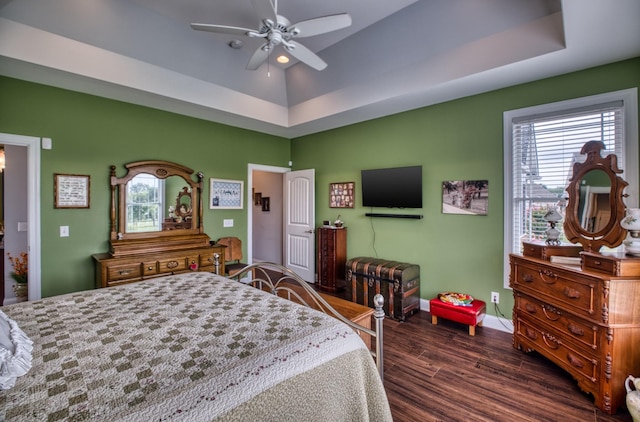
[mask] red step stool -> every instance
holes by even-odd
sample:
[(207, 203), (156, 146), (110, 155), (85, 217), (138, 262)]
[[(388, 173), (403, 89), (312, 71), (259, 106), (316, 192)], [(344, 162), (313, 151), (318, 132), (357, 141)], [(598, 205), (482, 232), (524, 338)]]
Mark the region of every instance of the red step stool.
[(475, 336), (475, 326), (482, 326), (482, 322), (484, 318), (486, 309), (486, 302), (477, 299), (472, 301), (470, 306), (459, 306), (444, 302), (437, 297), (430, 300), (430, 312), (432, 316), (432, 324), (436, 325), (438, 322), (438, 317), (440, 317), (453, 321), (468, 325), (469, 327), (469, 336)]

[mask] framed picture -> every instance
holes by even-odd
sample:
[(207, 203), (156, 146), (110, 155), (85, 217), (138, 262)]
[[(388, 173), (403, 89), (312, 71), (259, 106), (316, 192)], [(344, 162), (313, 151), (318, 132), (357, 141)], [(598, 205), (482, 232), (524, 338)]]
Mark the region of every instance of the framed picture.
[(263, 197), (262, 200), (262, 211), (265, 212), (269, 212), (270, 210), (270, 197)]
[(231, 180), (210, 178), (210, 209), (243, 209), (243, 192), (244, 182), (239, 180)]
[(262, 204), (262, 193), (260, 192), (256, 192), (254, 195), (254, 205), (259, 206), (263, 205)]
[(90, 208), (90, 175), (56, 174), (54, 176), (54, 208)]
[(488, 201), (489, 197), (488, 190), (488, 180), (468, 180), (464, 181), (456, 180), (442, 182), (442, 212), (446, 214), (488, 215)]
[(354, 208), (354, 192), (355, 182), (341, 182), (339, 183), (330, 183), (329, 192), (329, 196), (330, 208)]

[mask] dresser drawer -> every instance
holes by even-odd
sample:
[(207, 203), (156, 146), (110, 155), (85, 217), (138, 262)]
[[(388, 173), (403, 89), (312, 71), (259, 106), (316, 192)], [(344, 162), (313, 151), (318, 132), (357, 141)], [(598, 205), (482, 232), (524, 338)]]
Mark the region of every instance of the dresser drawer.
[(158, 274), (158, 262), (155, 260), (151, 261), (145, 262), (142, 263), (143, 275), (146, 276), (150, 276)]
[(588, 270), (593, 270), (601, 272), (612, 275), (616, 275), (617, 271), (616, 265), (615, 261), (606, 259), (602, 257), (598, 257), (589, 255), (585, 255), (582, 257), (583, 263), (583, 267)]
[(522, 242), (523, 255), (548, 261), (553, 256), (579, 257), (583, 246), (577, 245), (548, 245), (543, 242), (535, 242)]
[(511, 282), (513, 289), (531, 295), (551, 304), (570, 311), (589, 319), (600, 321), (604, 318), (601, 311), (603, 306), (602, 302), (604, 297), (602, 283), (597, 279), (584, 276), (576, 277), (573, 273), (565, 271), (552, 265), (537, 265), (515, 260), (512, 267)]
[(186, 270), (188, 268), (187, 263), (187, 259), (186, 255), (181, 257), (171, 258), (158, 261), (158, 270), (160, 273), (175, 272)]
[(539, 324), (525, 317), (517, 317), (515, 323), (515, 336), (514, 341), (539, 352), (549, 359), (557, 364), (571, 374), (585, 390), (594, 393), (599, 391), (598, 377), (599, 373), (600, 361), (574, 347), (569, 343), (551, 333)]
[(566, 341), (570, 341), (583, 348), (585, 352), (589, 353), (598, 352), (600, 348), (600, 343), (599, 326), (576, 317), (566, 312), (561, 309), (516, 292), (514, 296), (515, 298), (515, 308), (520, 316), (526, 316), (530, 319), (534, 319), (546, 327), (551, 331), (554, 331)]
[(210, 253), (200, 254), (200, 267), (205, 268), (210, 267), (207, 271), (213, 271), (215, 262), (215, 254), (217, 253), (219, 256), (218, 261), (221, 265), (224, 261), (224, 252), (212, 252)]
[(107, 267), (107, 278), (109, 283), (111, 282), (132, 279), (137, 279), (141, 278), (141, 263), (135, 263), (133, 264), (111, 265)]

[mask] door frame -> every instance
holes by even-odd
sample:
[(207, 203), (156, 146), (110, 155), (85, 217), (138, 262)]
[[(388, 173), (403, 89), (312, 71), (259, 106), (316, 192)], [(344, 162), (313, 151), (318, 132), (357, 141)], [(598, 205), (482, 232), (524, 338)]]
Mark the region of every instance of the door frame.
[(28, 266), (29, 282), (29, 294), (28, 299), (31, 301), (41, 299), (41, 242), (40, 199), (40, 144), (41, 138), (36, 137), (4, 133), (0, 133), (0, 144), (23, 146), (27, 147), (27, 168), (28, 177), (27, 184), (28, 188), (27, 199), (28, 248), (29, 258)]
[(253, 218), (253, 211), (254, 207), (252, 206), (253, 202), (252, 194), (253, 188), (253, 170), (283, 174), (291, 171), (292, 168), (248, 163), (247, 187), (246, 192), (246, 203), (248, 204), (247, 217), (247, 240), (246, 244), (247, 250), (247, 264), (253, 264), (253, 240), (252, 236)]

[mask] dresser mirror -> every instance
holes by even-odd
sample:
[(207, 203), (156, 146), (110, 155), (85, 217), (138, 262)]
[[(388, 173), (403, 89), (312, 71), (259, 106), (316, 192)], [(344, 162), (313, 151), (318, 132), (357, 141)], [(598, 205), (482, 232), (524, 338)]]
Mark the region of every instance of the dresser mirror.
[(603, 158), (602, 153), (605, 149), (604, 143), (598, 141), (589, 141), (582, 147), (581, 154), (587, 157), (583, 163), (574, 163), (571, 181), (567, 187), (568, 201), (564, 223), (564, 232), (568, 241), (581, 244), (584, 250), (590, 252), (598, 252), (602, 246), (617, 247), (622, 243), (626, 236), (626, 232), (619, 224), (625, 214), (625, 206), (623, 200), (623, 190), (629, 184), (617, 175), (623, 172), (618, 167), (616, 154), (610, 154)]
[(208, 237), (204, 234), (202, 220), (202, 199), (203, 173), (196, 173), (188, 167), (166, 161), (150, 160), (130, 163), (125, 165), (127, 172), (122, 178), (116, 176), (116, 166), (111, 166), (111, 202), (110, 229), (111, 253), (116, 255), (120, 251), (130, 252), (143, 243), (147, 248), (150, 243), (178, 244), (186, 247), (193, 242), (198, 245), (208, 243)]

